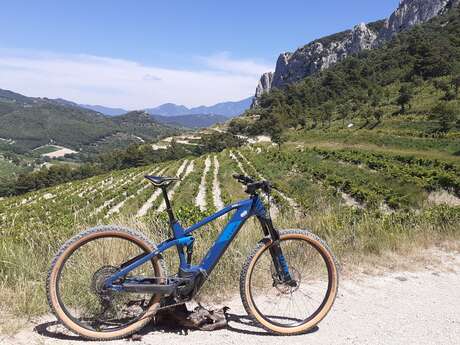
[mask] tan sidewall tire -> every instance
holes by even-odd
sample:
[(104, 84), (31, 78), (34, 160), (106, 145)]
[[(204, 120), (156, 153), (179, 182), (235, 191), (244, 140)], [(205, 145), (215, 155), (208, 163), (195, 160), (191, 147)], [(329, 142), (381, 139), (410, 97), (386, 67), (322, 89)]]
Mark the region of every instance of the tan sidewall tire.
[(307, 231), (301, 230), (288, 230), (280, 232), (280, 240), (293, 239), (299, 239), (306, 240), (322, 253), (331, 269), (331, 287), (329, 295), (326, 302), (323, 307), (315, 317), (306, 323), (295, 327), (282, 327), (268, 322), (257, 310), (251, 297), (250, 277), (255, 264), (260, 256), (273, 241), (266, 239), (262, 240), (249, 257), (247, 262), (242, 272), (240, 291), (244, 307), (249, 315), (266, 330), (282, 335), (292, 335), (305, 333), (322, 321), (331, 309), (337, 295), (339, 278), (338, 274), (338, 270), (335, 257), (324, 242), (317, 236)]
[[(160, 303), (161, 296), (157, 295), (153, 296), (150, 306), (141, 319), (122, 329), (110, 332), (100, 332), (92, 331), (82, 327), (70, 319), (65, 313), (60, 305), (57, 293), (57, 282), (58, 274), (62, 265), (69, 256), (84, 242), (106, 236), (114, 236), (127, 239), (137, 244), (145, 250), (150, 251), (155, 250), (155, 246), (139, 232), (133, 230), (117, 227), (98, 227), (86, 231), (78, 235), (66, 242), (54, 259), (48, 275), (47, 284), (47, 290), (48, 300), (52, 310), (58, 319), (70, 330), (86, 338), (96, 340), (106, 340), (123, 338), (132, 334), (143, 327), (148, 323), (152, 316), (154, 316)], [(163, 277), (163, 268), (159, 259), (155, 258), (152, 262), (156, 277)]]

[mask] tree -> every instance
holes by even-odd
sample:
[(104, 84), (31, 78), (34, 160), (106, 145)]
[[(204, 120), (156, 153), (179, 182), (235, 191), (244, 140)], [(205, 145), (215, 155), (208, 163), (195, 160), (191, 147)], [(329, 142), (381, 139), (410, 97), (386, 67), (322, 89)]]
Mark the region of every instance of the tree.
[(360, 115), (361, 118), (365, 120), (364, 124), (362, 125), (361, 125), (360, 129), (364, 128), (369, 124), (369, 120), (371, 116), (372, 110), (371, 112), (371, 107), (368, 105), (366, 104), (361, 107)]
[(311, 115), (312, 123), (311, 129), (315, 129), (317, 127), (318, 123), (319, 115), (317, 114), (321, 111), (314, 108)]
[(387, 88), (385, 88), (384, 91), (384, 96), (387, 103), (388, 104), (390, 104), (391, 100), (391, 89)]
[(348, 117), (350, 115), (352, 108), (352, 106), (349, 101), (338, 106), (337, 110), (339, 115), (339, 119), (342, 120), (342, 128), (346, 127), (345, 126), (345, 121)]
[(454, 75), (452, 79), (452, 86), (454, 87), (455, 91), (455, 95), (457, 98), (459, 93), (460, 87), (460, 74), (456, 74), (458, 75)]
[(286, 142), (286, 138), (281, 127), (277, 124), (273, 126), (271, 133), (271, 140), (278, 145), (278, 148), (280, 151), (282, 143)]
[(333, 114), (335, 110), (335, 104), (330, 101), (325, 103), (324, 103), (322, 107), (321, 116), (323, 127), (326, 122), (328, 123), (328, 127), (330, 127)]
[(452, 83), (450, 83), (446, 80), (442, 79), (438, 80), (435, 80), (433, 84), (435, 87), (436, 88), (445, 93), (443, 99), (447, 101), (455, 98), (455, 94), (453, 92), (452, 87), (451, 89)]
[(410, 109), (410, 101), (412, 100), (413, 96), (413, 92), (412, 88), (408, 85), (407, 84), (403, 84), (400, 89), (399, 92), (399, 96), (397, 99), (397, 103), (401, 108), (400, 112), (403, 114), (407, 113), (406, 112), (406, 108), (408, 105)]
[(381, 120), (384, 114), (384, 111), (380, 108), (374, 108), (374, 109), (372, 113), (373, 116), (376, 121), (376, 123), (371, 127), (374, 128), (379, 124), (381, 123)]
[(459, 111), (453, 102), (449, 102), (441, 101), (433, 108), (430, 117), (430, 119), (437, 121), (439, 125), (438, 131), (442, 133), (447, 133), (453, 126), (455, 122), (459, 120), (460, 114), (459, 116)]

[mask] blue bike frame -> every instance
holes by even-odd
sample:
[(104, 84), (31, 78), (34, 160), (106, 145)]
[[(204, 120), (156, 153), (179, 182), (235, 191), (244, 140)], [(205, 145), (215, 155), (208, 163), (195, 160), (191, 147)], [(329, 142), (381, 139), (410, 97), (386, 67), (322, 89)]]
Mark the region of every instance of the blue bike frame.
[[(256, 216), (260, 219), (266, 219), (267, 216), (265, 207), (258, 195), (253, 195), (251, 198), (234, 203), (227, 206), (223, 209), (193, 225), (185, 229), (180, 224), (176, 219), (171, 225), (173, 234), (173, 238), (165, 241), (158, 245), (157, 249), (146, 255), (143, 255), (118, 271), (106, 280), (105, 287), (114, 290), (123, 291), (123, 285), (112, 284), (117, 280), (125, 276), (131, 271), (151, 260), (165, 251), (173, 247), (177, 248), (179, 254), (180, 266), (181, 271), (190, 273), (199, 272), (204, 272), (209, 275), (239, 231), (246, 221), (252, 216)], [(188, 264), (184, 251), (184, 247), (192, 246), (195, 240), (191, 233), (233, 210), (236, 210), (207, 253), (198, 266)]]

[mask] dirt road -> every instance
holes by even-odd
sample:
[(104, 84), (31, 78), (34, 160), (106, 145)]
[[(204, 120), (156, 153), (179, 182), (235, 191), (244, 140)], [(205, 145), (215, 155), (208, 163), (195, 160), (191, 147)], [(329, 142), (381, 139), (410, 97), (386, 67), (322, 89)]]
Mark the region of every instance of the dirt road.
[[(309, 334), (291, 337), (281, 337), (269, 335), (251, 323), (237, 297), (225, 304), (231, 308), (228, 329), (211, 332), (158, 330), (151, 328), (143, 330), (139, 344), (204, 344), (244, 344), (248, 345), (275, 344), (364, 344), (415, 344), (419, 345), (430, 344), (459, 344), (460, 334), (460, 253), (443, 253), (441, 265), (424, 264), (416, 270), (390, 273), (379, 276), (368, 276), (361, 274), (353, 279), (344, 279), (341, 283), (338, 298), (332, 311), (318, 327)], [(12, 337), (0, 336), (0, 343), (5, 345), (40, 344), (79, 344), (87, 343), (67, 332), (60, 326), (54, 325), (50, 316), (30, 324), (27, 328)], [(105, 344), (128, 344), (127, 339)]]

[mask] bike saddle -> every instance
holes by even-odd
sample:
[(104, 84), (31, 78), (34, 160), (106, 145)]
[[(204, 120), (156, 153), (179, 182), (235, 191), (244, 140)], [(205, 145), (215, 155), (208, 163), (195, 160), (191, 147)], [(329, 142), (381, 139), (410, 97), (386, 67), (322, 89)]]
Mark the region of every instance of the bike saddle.
[(180, 179), (176, 177), (172, 177), (156, 176), (146, 175), (145, 178), (149, 180), (154, 186), (159, 187), (166, 186), (170, 184), (175, 181), (177, 181)]

